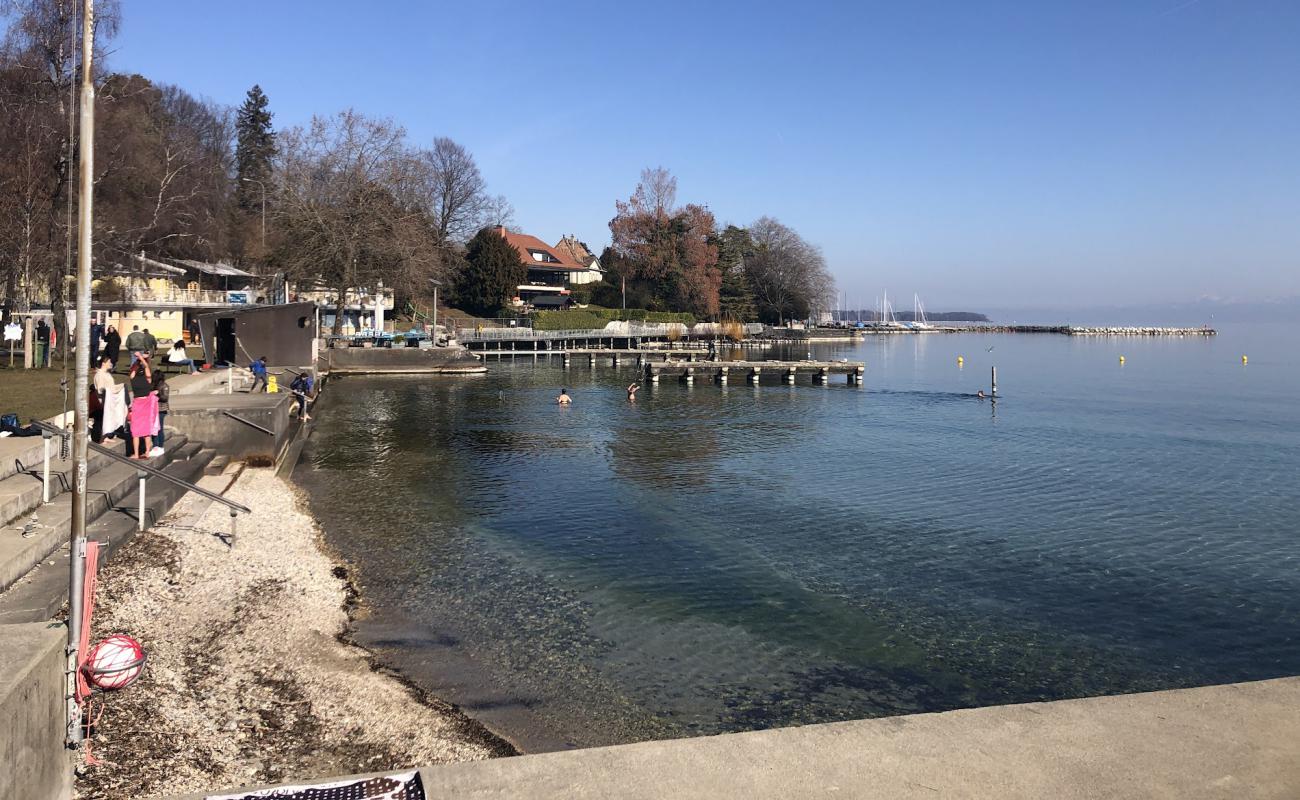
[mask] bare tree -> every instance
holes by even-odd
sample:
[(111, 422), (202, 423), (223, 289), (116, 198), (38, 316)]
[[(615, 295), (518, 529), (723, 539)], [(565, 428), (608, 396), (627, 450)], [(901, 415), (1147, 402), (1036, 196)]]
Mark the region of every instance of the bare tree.
[[(80, 30), (76, 22), (80, 0), (0, 0), (0, 15), (9, 21), (0, 50), (0, 67), (5, 73), (5, 96), (0, 102), (0, 113), (10, 118), (0, 138), (0, 161), (15, 165), (0, 181), (4, 192), (11, 193), (0, 216), (0, 245), (10, 252), (0, 254), (0, 270), (4, 271), (4, 308), (29, 305), (35, 286), (50, 294), (58, 335), (64, 337), (64, 278), (71, 268), (73, 188), (71, 178), (74, 168), (73, 125), (75, 98), (71, 90), (78, 84), (77, 57)], [(97, 50), (116, 33), (120, 17), (118, 0), (101, 0), (95, 19)]]
[[(350, 109), (328, 118), (315, 117), (307, 128), (293, 128), (281, 134), (277, 211), (285, 237), (274, 258), (290, 274), (302, 279), (319, 281), (337, 291), (340, 312), (348, 290), (386, 280), (392, 285), (411, 284), (411, 274), (429, 266), (429, 221), (423, 209), (410, 206), (411, 193), (420, 180), (409, 173), (414, 160), (404, 144), (405, 130), (390, 120), (368, 118)], [(342, 313), (335, 315), (334, 332), (341, 331)]]
[(504, 195), (497, 195), (488, 199), (482, 221), (483, 227), (508, 227), (514, 223), (515, 210), (513, 206)]
[(758, 305), (760, 316), (778, 322), (794, 318), (807, 318), (815, 311), (826, 307), (834, 293), (834, 284), (820, 249), (804, 240), (798, 233), (771, 217), (761, 217), (748, 229), (754, 248), (744, 257), (744, 265)]

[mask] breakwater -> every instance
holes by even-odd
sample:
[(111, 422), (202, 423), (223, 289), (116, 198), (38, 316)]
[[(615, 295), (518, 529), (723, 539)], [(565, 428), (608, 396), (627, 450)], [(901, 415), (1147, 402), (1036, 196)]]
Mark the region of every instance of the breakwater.
[(1056, 334), (1074, 336), (1214, 336), (1217, 330), (1207, 327), (1118, 326), (1029, 325), (979, 325), (981, 326), (949, 327), (937, 329), (944, 332), (999, 333), (1028, 334)]

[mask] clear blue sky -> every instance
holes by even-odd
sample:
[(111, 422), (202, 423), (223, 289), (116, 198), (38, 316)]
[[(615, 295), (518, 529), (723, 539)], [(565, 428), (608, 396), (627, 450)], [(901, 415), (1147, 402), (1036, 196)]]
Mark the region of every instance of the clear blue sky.
[(1215, 296), (1255, 301), (1300, 294), (1300, 1), (1193, 0), (829, 3), (710, 2), (600, 3), (233, 0), (206, 3), (123, 0), (124, 22), (110, 64), (233, 105), (254, 82), (266, 90), (279, 127), (349, 107), (400, 121), (417, 142), (447, 134), (473, 150), (492, 190), (511, 198), (521, 228), (551, 241), (572, 232), (597, 247), (606, 243), (615, 199), (631, 194), (642, 167), (664, 165), (678, 175), (680, 200), (707, 204), (722, 222), (745, 224), (764, 214), (779, 218), (822, 247), (842, 290), (868, 307), (884, 287), (906, 307), (917, 290), (932, 308), (1137, 304)]

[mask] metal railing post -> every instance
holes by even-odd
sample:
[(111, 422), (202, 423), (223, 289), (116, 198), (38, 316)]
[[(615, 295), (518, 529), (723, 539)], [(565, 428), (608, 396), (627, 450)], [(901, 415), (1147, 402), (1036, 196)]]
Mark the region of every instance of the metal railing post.
[(137, 474), (138, 479), (139, 509), (139, 513), (138, 530), (143, 532), (146, 528), (146, 486), (147, 472), (138, 469)]
[(50, 431), (42, 429), (43, 449), (43, 470), (42, 481), (43, 485), (42, 494), (42, 502), (46, 504), (50, 503), (50, 471), (51, 443), (52, 435)]
[(234, 546), (237, 533), (237, 520), (238, 512), (233, 508), (229, 510), (230, 516), (231, 534), (230, 532), (231, 548)]

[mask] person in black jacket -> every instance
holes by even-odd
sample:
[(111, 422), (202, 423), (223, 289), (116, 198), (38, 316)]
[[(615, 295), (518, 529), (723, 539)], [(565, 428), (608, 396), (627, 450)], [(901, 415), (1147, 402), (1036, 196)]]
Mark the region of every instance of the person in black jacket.
[(112, 369), (109, 371), (115, 371), (120, 356), (121, 340), (120, 334), (116, 330), (115, 326), (109, 325), (104, 337), (104, 343), (103, 356), (112, 362)]

